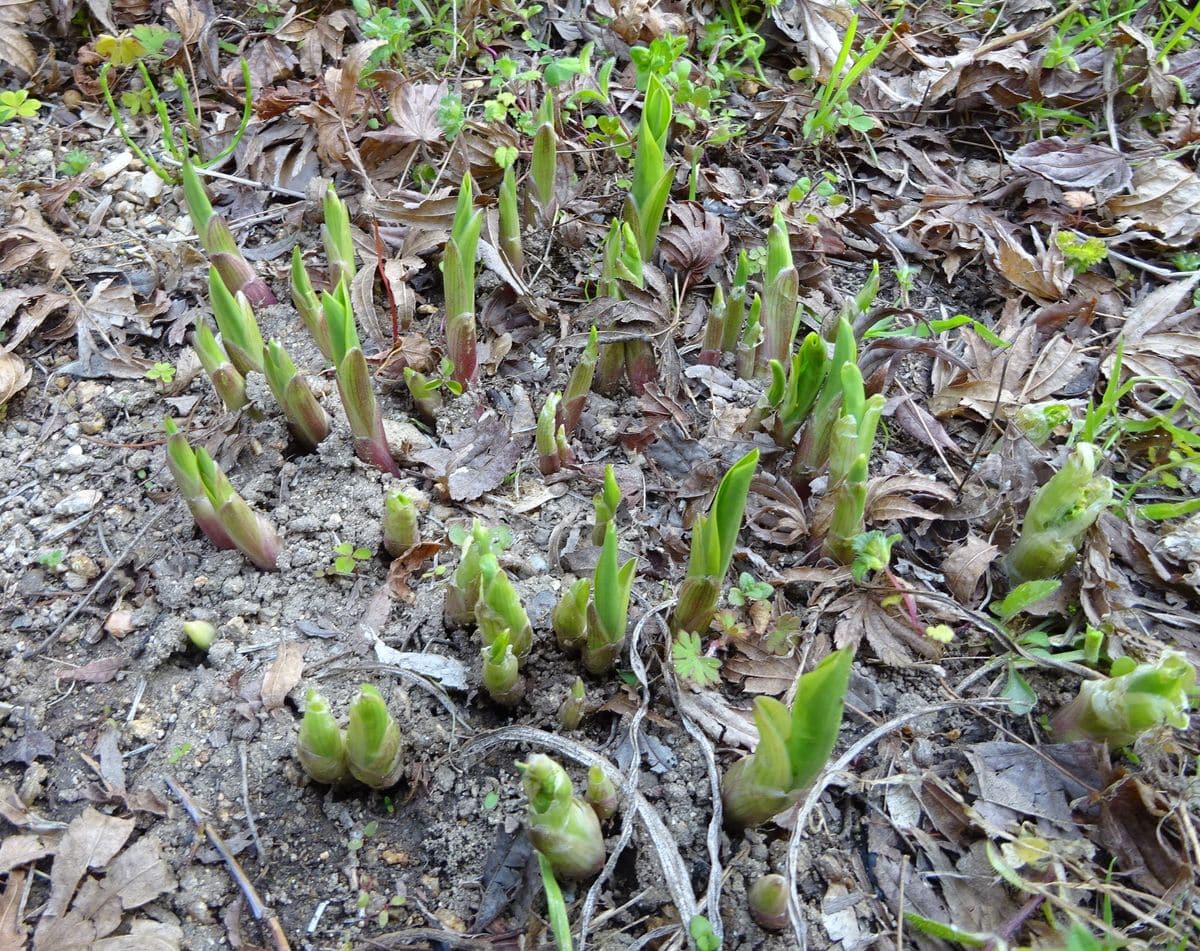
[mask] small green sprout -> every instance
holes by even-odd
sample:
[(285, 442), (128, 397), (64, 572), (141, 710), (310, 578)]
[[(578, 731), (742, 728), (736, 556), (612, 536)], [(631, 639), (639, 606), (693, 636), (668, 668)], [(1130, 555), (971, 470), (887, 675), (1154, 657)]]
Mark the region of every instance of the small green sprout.
[(734, 606), (743, 606), (751, 602), (769, 600), (775, 591), (771, 583), (758, 581), (748, 572), (741, 572), (738, 579), (738, 586), (729, 590), (727, 597), (728, 603)]
[(854, 557), (850, 569), (855, 580), (860, 582), (868, 575), (884, 570), (889, 566), (892, 547), (902, 538), (900, 534), (888, 535), (881, 531), (870, 531), (854, 536), (851, 540), (851, 548)]
[(156, 362), (152, 367), (145, 372), (145, 378), (154, 381), (159, 381), (165, 385), (169, 385), (173, 380), (177, 371), (175, 367), (170, 363), (166, 362)]
[(574, 880), (582, 880), (596, 874), (604, 865), (606, 852), (603, 834), (596, 813), (586, 801), (575, 794), (571, 781), (563, 767), (546, 755), (534, 753), (525, 762), (516, 764), (528, 802), (527, 818), (530, 838), (535, 848), (547, 861), (557, 875)]
[(76, 177), (84, 173), (92, 163), (92, 156), (87, 152), (81, 149), (72, 149), (65, 154), (62, 161), (57, 168), (58, 172), (65, 177)]
[(672, 645), (672, 664), (677, 675), (698, 687), (714, 686), (720, 682), (720, 661), (715, 657), (705, 655), (702, 640), (698, 634), (684, 631), (676, 635)]
[(372, 556), (371, 550), (363, 547), (355, 547), (352, 543), (343, 542), (336, 545), (333, 550), (335, 556), (331, 565), (325, 569), (325, 573), (343, 576), (352, 576), (359, 563), (369, 560)]
[(62, 562), (65, 556), (65, 551), (62, 549), (52, 549), (41, 552), (37, 558), (38, 564), (44, 567), (51, 569), (57, 568)]
[(1084, 273), (1107, 258), (1108, 252), (1107, 246), (1100, 238), (1092, 237), (1082, 239), (1074, 232), (1060, 231), (1055, 234), (1055, 244), (1062, 253), (1068, 267), (1077, 273)]
[(193, 620), (182, 623), (183, 630), (189, 641), (198, 649), (202, 651), (207, 651), (215, 640), (216, 628), (209, 622), (201, 620)]

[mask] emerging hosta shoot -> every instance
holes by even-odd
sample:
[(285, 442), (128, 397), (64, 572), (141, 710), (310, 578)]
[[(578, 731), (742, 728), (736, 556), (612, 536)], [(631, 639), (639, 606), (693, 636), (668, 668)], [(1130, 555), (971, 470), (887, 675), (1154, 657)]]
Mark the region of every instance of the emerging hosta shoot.
[(442, 263), (446, 316), (447, 353), (454, 366), (454, 380), (466, 387), (474, 378), (477, 369), (475, 303), (476, 252), (483, 218), (483, 210), (474, 208), (472, 179), (469, 172), (463, 176), (451, 234), (446, 245)]
[(182, 627), (185, 635), (193, 646), (202, 651), (207, 651), (213, 644), (216, 634), (216, 629), (212, 623), (202, 620), (183, 621)]
[(397, 558), (418, 544), (419, 538), (416, 508), (412, 498), (399, 489), (392, 489), (385, 497), (382, 534), (384, 548), (392, 558)]
[(344, 281), (347, 287), (351, 285), (356, 272), (352, 234), (347, 207), (337, 194), (331, 182), (326, 191), (323, 202), (324, 220), (321, 231), (329, 269), (330, 286), (336, 287)]
[(774, 698), (759, 696), (754, 701), (754, 717), (760, 737), (757, 749), (735, 763), (724, 775), (721, 786), (725, 815), (731, 824), (741, 827), (760, 825), (791, 806), (816, 778), (832, 752), (842, 720), (844, 701), (853, 659), (853, 650), (844, 649), (831, 654), (798, 680), (791, 712)]
[[(823, 381), (818, 394), (807, 414), (808, 422), (793, 462), (793, 475), (802, 480), (809, 480), (824, 466), (829, 457), (832, 434), (842, 412), (844, 398), (842, 369), (848, 365), (857, 367), (857, 341), (850, 321), (843, 315), (839, 320), (832, 358), (822, 362), (824, 368)], [(792, 383), (804, 390), (808, 383), (797, 377)], [(817, 373), (813, 365), (809, 372)]]
[(762, 308), (762, 298), (756, 293), (753, 298), (745, 322), (743, 332), (736, 351), (735, 366), (738, 377), (742, 379), (751, 379), (755, 374), (758, 349), (762, 340), (761, 314)]
[(473, 624), (476, 619), (476, 605), (480, 592), (480, 562), (485, 555), (505, 549), (508, 545), (507, 533), (500, 529), (489, 530), (476, 520), (468, 532), (456, 527), (451, 533), (451, 540), (460, 546), (460, 562), (451, 578), (451, 582), (446, 591), (444, 610), (444, 620), (447, 627), (454, 628)]
[(304, 715), (300, 725), (296, 748), (297, 757), (306, 773), (317, 782), (332, 785), (343, 783), (349, 775), (346, 753), (345, 733), (339, 726), (323, 696), (309, 688), (306, 697)]
[(1057, 577), (1073, 565), (1087, 532), (1111, 501), (1113, 484), (1109, 478), (1095, 474), (1100, 452), (1092, 443), (1080, 443), (1075, 447), (1061, 470), (1053, 475), (1035, 494), (1026, 513), (1019, 539), (1006, 558), (1005, 566), (1009, 577), (1014, 583)]
[(537, 120), (538, 124), (533, 141), (530, 179), (532, 183), (534, 195), (543, 221), (548, 223), (553, 220), (556, 208), (555, 186), (557, 174), (557, 153), (558, 139), (555, 127), (553, 92), (548, 89), (539, 109)]
[(517, 658), (524, 659), (528, 654), (532, 644), (532, 626), (518, 595), (507, 575), (500, 567), (496, 555), (489, 551), (481, 556), (479, 562), (479, 595), (475, 607), (475, 620), (485, 645), (490, 646), (502, 635), (506, 635)]
[(808, 333), (797, 352), (793, 355), (785, 378), (783, 365), (777, 360), (771, 360), (769, 364), (772, 380), (765, 393), (758, 412), (763, 415), (770, 414), (768, 422), (771, 434), (778, 445), (785, 448), (790, 447), (797, 433), (806, 420), (826, 380), (829, 363), (825, 342), (817, 333)]
[(215, 318), (220, 331), (224, 348), (233, 364), (241, 374), (245, 375), (251, 371), (264, 372), (263, 340), (250, 302), (242, 292), (231, 293), (218, 270), (212, 266), (209, 273), (210, 300)]
[(222, 217), (216, 214), (192, 162), (185, 159), (182, 164), (181, 174), (187, 208), (198, 237), (213, 267), (219, 272), (226, 287), (233, 293), (243, 293), (253, 306), (263, 306), (276, 303), (275, 295), (242, 255), (228, 226)]
[[(604, 294), (616, 300), (626, 299), (622, 284), (627, 283), (640, 288), (644, 283), (643, 259), (638, 248), (638, 238), (628, 221), (619, 222), (614, 218), (604, 243), (601, 285)], [(646, 341), (613, 341), (601, 347), (592, 383), (598, 392), (611, 395), (617, 391), (630, 363), (636, 362), (635, 372), (641, 374), (645, 371), (644, 347), (638, 347), (638, 342), (650, 346)], [(644, 385), (646, 379), (639, 377)]]
[(330, 334), (335, 376), (342, 403), (353, 435), (356, 455), (362, 460), (392, 475), (399, 476), (400, 472), (391, 454), (384, 431), (382, 417), (374, 394), (370, 372), (358, 337), (346, 284), (340, 283), (333, 294), (324, 293), (321, 299)]
[(173, 421), (169, 418), (164, 420), (164, 428), (168, 436), (166, 444), (166, 462), (174, 480), (198, 527), (218, 549), (227, 550), (235, 547), (234, 543), (220, 523), (200, 475), (194, 451)]
[(423, 420), (432, 425), (436, 423), (437, 416), (443, 405), (441, 390), (442, 380), (432, 379), (412, 367), (406, 366), (403, 371), (405, 383), (413, 400), (417, 412)]
[(725, 295), (721, 285), (717, 283), (715, 287), (708, 317), (705, 326), (699, 358), (699, 362), (710, 365), (715, 365), (719, 362), (722, 351), (727, 305)]
[(502, 706), (508, 707), (515, 706), (525, 695), (525, 681), (519, 671), (519, 662), (512, 648), (509, 632), (505, 629), (490, 644), (482, 649), (482, 679), (484, 687), (493, 701)]
[(605, 539), (594, 573), (592, 587), (592, 602), (589, 608), (587, 637), (582, 646), (582, 661), (588, 671), (596, 675), (611, 670), (619, 656), (625, 640), (629, 604), (637, 559), (630, 559), (623, 565), (618, 565), (618, 548), (615, 526), (609, 522)]
[(566, 436), (570, 436), (577, 426), (585, 405), (586, 397), (592, 386), (597, 361), (599, 353), (598, 329), (594, 324), (590, 331), (589, 338), (569, 379), (563, 396), (562, 411), (562, 425)]
[(330, 432), (330, 420), (305, 379), (301, 376), (292, 360), (277, 340), (270, 340), (265, 352), (265, 373), (270, 388), (280, 406), (297, 441), (307, 450), (312, 451)]
[(291, 294), (293, 303), (304, 324), (326, 360), (333, 362), (333, 348), (329, 329), (322, 306), (313, 289), (298, 246), (293, 249), (291, 268)]
[(795, 334), (799, 292), (799, 277), (792, 260), (788, 231), (781, 209), (777, 205), (768, 234), (768, 251), (764, 284), (764, 299), (762, 316), (763, 338), (757, 357), (758, 368), (765, 371), (773, 360), (782, 365), (788, 360)]
[(672, 120), (672, 105), (670, 93), (656, 75), (652, 76), (647, 86), (641, 119), (639, 124), (631, 187), (622, 215), (633, 229), (642, 261), (649, 261), (654, 251), (674, 174), (674, 166), (666, 163), (667, 139)]
[(350, 772), (357, 780), (374, 789), (387, 789), (399, 782), (403, 772), (402, 742), (399, 728), (377, 688), (363, 683), (351, 706), (345, 738), (347, 763)]
[(753, 448), (729, 469), (719, 485), (709, 513), (696, 519), (693, 526), (691, 548), (687, 573), (679, 593), (671, 624), (673, 631), (703, 632), (707, 630), (719, 598), (722, 584), (730, 564), (751, 482), (757, 466), (759, 451)]
[(745, 314), (749, 276), (749, 257), (743, 249), (739, 253), (734, 276), (726, 303), (723, 324), (723, 337), (721, 348), (725, 353), (736, 353), (741, 336)]
[(592, 532), (592, 544), (601, 546), (605, 540), (609, 523), (614, 519), (621, 500), (621, 493), (615, 477), (615, 473), (612, 465), (608, 464), (605, 468), (604, 480), (602, 490), (593, 496), (593, 504), (595, 516)]
[(515, 276), (522, 277), (524, 270), (524, 260), (521, 230), (521, 223), (514, 167), (510, 164), (505, 170), (498, 197), (499, 215), (499, 247), (506, 263)]
[(522, 785), (528, 800), (528, 820), (530, 841), (551, 865), (556, 875), (574, 880), (581, 880), (596, 874), (604, 865), (606, 853), (604, 839), (596, 813), (586, 801), (575, 795), (570, 779), (563, 767), (545, 754), (531, 754), (526, 762), (516, 764), (522, 776)]
[(167, 464), (197, 524), (215, 545), (220, 549), (238, 548), (251, 562), (264, 571), (275, 571), (280, 544), (275, 531), (265, 519), (255, 514), (233, 488), (224, 474), (203, 448), (193, 450), (172, 420), (166, 419), (163, 426), (167, 434)]
[(586, 711), (585, 698), (585, 688), (582, 678), (577, 677), (571, 687), (559, 710), (559, 722), (562, 729), (569, 732), (578, 729)]
[(826, 550), (844, 564), (850, 564), (855, 560), (854, 539), (864, 532), (869, 460), (875, 434), (885, 401), (879, 393), (866, 400), (861, 373), (854, 363), (846, 363), (841, 369), (843, 399), (840, 416), (833, 432), (830, 450), (829, 483), (834, 502), (833, 516), (825, 541)]
[(549, 475), (558, 471), (573, 460), (564, 425), (557, 425), (558, 412), (561, 396), (557, 393), (552, 393), (547, 398), (537, 420), (536, 441), (539, 469), (543, 475)]
[(579, 652), (587, 633), (588, 607), (591, 595), (591, 580), (582, 577), (571, 584), (564, 593), (552, 614), (552, 625), (561, 648), (571, 653)]
[(758, 877), (748, 891), (748, 903), (751, 916), (757, 924), (765, 930), (776, 931), (783, 930), (787, 925), (787, 903), (788, 891), (786, 881), (782, 875), (772, 873)]
[(226, 410), (230, 412), (236, 412), (247, 404), (245, 378), (233, 365), (225, 351), (215, 337), (206, 321), (200, 320), (193, 336), (193, 345), (201, 364), (209, 377)]
[(1144, 732), (1165, 725), (1187, 730), (1189, 724), (1189, 696), (1196, 686), (1196, 670), (1181, 653), (1167, 651), (1156, 664), (1137, 664), (1132, 658), (1122, 657), (1113, 662), (1110, 679), (1084, 681), (1077, 697), (1054, 717), (1052, 723), (1055, 737), (1063, 741), (1086, 740), (1118, 747), (1129, 745)]
[(616, 813), (619, 801), (617, 791), (612, 781), (600, 766), (594, 765), (589, 768), (585, 793), (585, 800), (590, 804), (598, 819), (602, 822), (606, 821)]

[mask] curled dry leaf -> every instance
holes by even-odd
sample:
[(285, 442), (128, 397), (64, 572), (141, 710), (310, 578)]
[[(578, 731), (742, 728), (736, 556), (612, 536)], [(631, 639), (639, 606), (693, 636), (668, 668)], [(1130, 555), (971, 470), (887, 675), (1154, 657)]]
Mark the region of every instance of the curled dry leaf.
[(992, 562), (997, 558), (1000, 552), (998, 547), (973, 534), (969, 534), (963, 541), (950, 550), (942, 564), (942, 568), (948, 588), (958, 601), (968, 606), (973, 605), (975, 592), (979, 582)]
[(32, 375), (32, 370), (26, 366), (23, 360), (14, 354), (0, 351), (0, 410), (4, 407), (12, 397), (30, 382)]
[(1008, 156), (1008, 162), (1013, 168), (1035, 174), (1066, 188), (1077, 189), (1094, 189), (1102, 200), (1127, 188), (1132, 183), (1132, 170), (1123, 155), (1110, 147), (1095, 143), (1065, 140), (1057, 135), (1027, 143)]
[(699, 277), (721, 257), (729, 242), (723, 223), (719, 217), (710, 213), (695, 202), (673, 204), (669, 210), (671, 221), (660, 233), (661, 251), (664, 261), (676, 271), (684, 272), (694, 279)]
[(1110, 198), (1105, 207), (1118, 218), (1118, 224), (1126, 229), (1137, 226), (1145, 227), (1159, 234), (1164, 242), (1174, 245), (1180, 245), (1195, 241), (1200, 234), (1200, 177), (1181, 162), (1164, 158), (1154, 158), (1139, 166), (1133, 174), (1132, 194)]

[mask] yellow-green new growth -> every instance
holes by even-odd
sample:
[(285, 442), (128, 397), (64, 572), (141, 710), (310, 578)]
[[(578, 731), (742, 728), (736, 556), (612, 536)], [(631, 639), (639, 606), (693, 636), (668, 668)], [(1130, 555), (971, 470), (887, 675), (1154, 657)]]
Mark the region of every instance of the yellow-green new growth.
[(1087, 740), (1116, 747), (1128, 746), (1144, 732), (1165, 725), (1185, 730), (1189, 727), (1189, 696), (1196, 686), (1196, 670), (1182, 653), (1168, 651), (1155, 663), (1138, 664), (1130, 657), (1119, 658), (1112, 665), (1112, 676), (1105, 680), (1084, 681), (1077, 697), (1054, 717), (1052, 724), (1056, 738), (1062, 741)]
[(516, 764), (522, 776), (522, 785), (528, 800), (527, 817), (531, 842), (550, 864), (557, 875), (574, 880), (582, 880), (595, 874), (603, 867), (605, 859), (605, 845), (598, 818), (590, 805), (575, 794), (569, 776), (559, 764), (544, 754), (531, 754), (526, 762)]
[(524, 659), (528, 654), (532, 644), (532, 626), (518, 595), (507, 575), (500, 567), (497, 557), (489, 550), (479, 558), (479, 595), (475, 607), (475, 619), (484, 643), (489, 646), (503, 633), (508, 633), (513, 651), (518, 659)]
[(578, 729), (586, 711), (585, 696), (585, 688), (582, 679), (577, 677), (570, 688), (559, 710), (559, 721), (562, 729), (569, 732)]
[(607, 526), (605, 540), (594, 571), (592, 586), (592, 601), (589, 607), (587, 636), (581, 647), (582, 661), (586, 669), (594, 675), (613, 669), (625, 641), (629, 602), (636, 569), (636, 559), (631, 558), (624, 565), (618, 565), (618, 542), (614, 524), (610, 521)]
[(346, 739), (347, 764), (350, 772), (357, 780), (374, 789), (387, 789), (397, 784), (403, 773), (402, 741), (399, 729), (379, 691), (369, 684), (363, 684), (350, 707)]
[(593, 544), (598, 546), (604, 543), (609, 525), (614, 519), (621, 500), (621, 492), (615, 477), (615, 472), (612, 464), (606, 464), (603, 485), (601, 491), (593, 496), (593, 506), (595, 515), (591, 538)]
[(278, 340), (270, 340), (265, 352), (265, 373), (269, 387), (282, 410), (292, 433), (303, 448), (311, 452), (328, 436), (330, 429), (330, 419), (310, 387)]
[(245, 377), (235, 368), (206, 321), (200, 320), (193, 336), (193, 345), (202, 366), (209, 377), (227, 412), (235, 412), (247, 404)]
[(1035, 494), (1026, 513), (1019, 539), (1006, 558), (1005, 565), (1009, 577), (1014, 583), (1057, 577), (1073, 565), (1087, 532), (1112, 500), (1112, 481), (1095, 473), (1099, 458), (1099, 449), (1091, 443), (1080, 443), (1075, 448), (1060, 471), (1056, 473)]
[(419, 538), (416, 507), (413, 500), (400, 489), (393, 489), (386, 495), (382, 531), (384, 548), (392, 558), (397, 558), (418, 544)]
[(525, 693), (525, 679), (520, 675), (518, 658), (514, 654), (509, 631), (505, 630), (493, 639), (491, 643), (482, 649), (482, 682), (491, 699), (502, 706), (511, 707), (520, 702)]
[(334, 360), (330, 332), (321, 303), (313, 289), (307, 270), (304, 265), (300, 249), (297, 245), (293, 250), (290, 273), (291, 294), (293, 303), (303, 322), (322, 354), (331, 364)]
[(296, 748), (297, 757), (307, 774), (318, 782), (333, 785), (343, 783), (349, 775), (346, 754), (345, 733), (339, 726), (323, 696), (309, 688), (306, 695), (305, 710), (299, 730)]
[(798, 680), (791, 712), (776, 699), (759, 696), (754, 701), (754, 717), (759, 733), (759, 744), (755, 750), (735, 763), (722, 778), (721, 789), (726, 818), (732, 825), (740, 827), (760, 825), (791, 806), (816, 778), (828, 760), (837, 738), (853, 659), (853, 650), (844, 649), (831, 654)]
[(331, 183), (326, 190), (323, 203), (324, 221), (321, 231), (329, 269), (330, 285), (336, 287), (343, 282), (350, 288), (356, 273), (354, 249), (348, 209), (344, 202), (340, 199)]
[(582, 577), (573, 582), (566, 590), (552, 613), (552, 626), (559, 644), (561, 648), (571, 653), (579, 652), (587, 633), (588, 614), (591, 592), (591, 580)]
[(466, 388), (476, 376), (477, 365), (475, 297), (476, 254), (483, 218), (483, 210), (474, 208), (472, 179), (468, 171), (462, 179), (453, 226), (445, 248), (442, 265), (446, 321), (447, 353), (454, 366), (453, 379)]
[(619, 798), (615, 785), (599, 765), (594, 765), (589, 768), (587, 776), (587, 785), (585, 791), (585, 800), (590, 804), (598, 819), (603, 822), (608, 820), (616, 813), (619, 803)]
[(764, 282), (764, 296), (762, 312), (763, 339), (757, 355), (758, 368), (765, 371), (773, 360), (781, 365), (788, 360), (797, 324), (799, 285), (798, 274), (793, 264), (788, 231), (781, 209), (777, 205), (768, 234), (768, 252)]
[(225, 350), (234, 366), (243, 376), (251, 371), (264, 372), (263, 340), (250, 302), (242, 292), (231, 293), (217, 268), (211, 267), (209, 273), (210, 301)]

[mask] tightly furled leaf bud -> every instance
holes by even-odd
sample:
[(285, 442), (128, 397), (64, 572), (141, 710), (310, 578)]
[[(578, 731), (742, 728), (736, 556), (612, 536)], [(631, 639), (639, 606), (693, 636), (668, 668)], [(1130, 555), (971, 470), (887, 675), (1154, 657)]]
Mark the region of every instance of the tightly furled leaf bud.
[(400, 489), (392, 489), (385, 498), (385, 508), (383, 522), (383, 547), (392, 558), (397, 558), (419, 543), (416, 508), (412, 499)]
[(509, 707), (515, 706), (523, 699), (525, 692), (525, 680), (520, 674), (518, 660), (513, 651), (509, 632), (505, 630), (493, 640), (491, 644), (482, 648), (482, 679), (484, 687), (493, 701), (502, 706)]
[(305, 709), (298, 736), (296, 750), (297, 756), (308, 775), (318, 782), (333, 785), (344, 782), (349, 774), (346, 757), (345, 734), (333, 716), (325, 699), (310, 688), (306, 696)]
[(582, 679), (577, 677), (571, 687), (559, 710), (559, 721), (562, 729), (569, 732), (578, 729), (586, 710), (585, 697), (585, 688)]
[(587, 802), (574, 794), (571, 782), (565, 770), (551, 758), (542, 754), (532, 754), (525, 763), (515, 764), (522, 775), (522, 783), (528, 802), (529, 835), (534, 846), (550, 863), (557, 875), (574, 880), (585, 879), (595, 874), (603, 867), (605, 859), (605, 843), (596, 813)]
[(615, 786), (600, 766), (594, 765), (589, 768), (585, 793), (585, 799), (592, 808), (601, 822), (606, 821), (616, 813), (619, 802), (618, 794)]
[(475, 619), (485, 645), (489, 645), (504, 632), (508, 632), (513, 651), (518, 659), (524, 659), (528, 654), (532, 644), (532, 627), (519, 596), (505, 572), (500, 568), (496, 556), (489, 551), (481, 557), (479, 564), (480, 576), (479, 596), (475, 608)]
[(587, 632), (587, 614), (591, 591), (590, 579), (578, 579), (567, 588), (552, 614), (552, 624), (558, 643), (563, 650), (572, 653), (578, 652), (581, 648)]
[(306, 381), (281, 345), (277, 340), (270, 340), (265, 352), (265, 368), (268, 384), (288, 422), (289, 428), (299, 444), (308, 451), (315, 449), (330, 433), (330, 419)]
[(346, 739), (347, 764), (350, 772), (357, 780), (374, 789), (387, 789), (397, 784), (403, 773), (403, 752), (400, 731), (379, 691), (371, 685), (363, 684), (350, 708)]
[(760, 877), (753, 883), (748, 894), (748, 903), (751, 916), (759, 926), (766, 930), (777, 931), (783, 930), (787, 925), (787, 900), (788, 896), (786, 880), (779, 874), (768, 874)]

